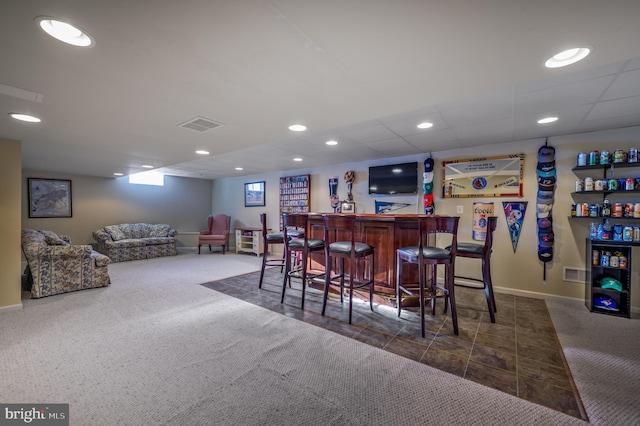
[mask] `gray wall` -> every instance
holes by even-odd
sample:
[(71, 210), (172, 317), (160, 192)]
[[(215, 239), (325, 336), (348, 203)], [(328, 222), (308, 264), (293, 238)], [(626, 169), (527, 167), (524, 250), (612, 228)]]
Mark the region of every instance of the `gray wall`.
[[(112, 179), (27, 170), (23, 170), (22, 197), (22, 228), (44, 229), (71, 236), (72, 243), (83, 244), (95, 243), (91, 234), (93, 230), (111, 224), (145, 222), (150, 223), (167, 223), (177, 230), (179, 246), (197, 246), (196, 232), (206, 227), (206, 217), (211, 214), (212, 196), (212, 181), (207, 180), (165, 176), (165, 186), (131, 185), (126, 177)], [(29, 178), (43, 178), (68, 179), (72, 181), (72, 218), (29, 218), (27, 206), (27, 180)]]

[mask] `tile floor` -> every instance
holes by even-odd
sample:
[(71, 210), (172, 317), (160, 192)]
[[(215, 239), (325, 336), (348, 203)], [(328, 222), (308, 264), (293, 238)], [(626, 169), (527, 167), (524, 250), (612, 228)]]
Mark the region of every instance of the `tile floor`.
[(354, 301), (352, 325), (348, 325), (348, 298), (342, 306), (337, 295), (328, 301), (326, 316), (321, 316), (322, 292), (308, 287), (304, 311), (300, 307), (301, 287), (300, 280), (292, 280), (292, 288), (287, 289), (285, 303), (281, 305), (282, 275), (279, 268), (272, 268), (266, 271), (262, 289), (258, 289), (259, 272), (204, 284), (204, 286), (296, 319), (301, 320), (456, 375), (579, 418), (587, 419), (585, 412), (568, 369), (544, 300), (501, 294), (496, 294), (496, 323), (490, 323), (483, 291), (456, 287), (456, 297), (458, 309), (459, 335), (454, 335), (449, 315), (443, 314), (443, 299), (438, 300), (436, 316), (426, 315), (426, 338), (420, 337), (420, 322), (417, 308), (404, 309), (399, 319), (393, 306), (374, 305), (374, 312), (370, 311), (368, 301)]

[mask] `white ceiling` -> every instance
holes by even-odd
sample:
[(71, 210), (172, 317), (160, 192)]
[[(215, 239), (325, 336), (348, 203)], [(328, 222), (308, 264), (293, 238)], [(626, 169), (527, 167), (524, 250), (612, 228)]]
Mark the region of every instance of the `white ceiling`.
[[(394, 0), (382, 1), (230, 0), (109, 0), (0, 0), (0, 84), (41, 94), (41, 101), (0, 93), (0, 137), (22, 140), (23, 168), (112, 178), (114, 172), (133, 173), (143, 171), (141, 164), (151, 164), (168, 174), (210, 179), (431, 152), (558, 135), (640, 125), (640, 1), (586, 2), (582, 0)], [(40, 14), (66, 19), (89, 32), (97, 40), (93, 49), (73, 48), (47, 36), (33, 21)], [(555, 53), (577, 45), (592, 45), (592, 54), (579, 63), (562, 69), (546, 69), (542, 63)], [(178, 126), (199, 116), (224, 124), (204, 134)], [(32, 113), (43, 119), (38, 125), (17, 122), (6, 115), (10, 112)], [(302, 135), (288, 131), (287, 125), (300, 122), (310, 129)], [(547, 114), (560, 117), (557, 123), (541, 126), (535, 122)], [(424, 119), (435, 123), (432, 129), (418, 130), (415, 126)], [(196, 149), (206, 149), (212, 154), (205, 158), (195, 155)], [(323, 143), (331, 138), (340, 142), (333, 148)], [(295, 155), (304, 159), (302, 163), (291, 161)]]

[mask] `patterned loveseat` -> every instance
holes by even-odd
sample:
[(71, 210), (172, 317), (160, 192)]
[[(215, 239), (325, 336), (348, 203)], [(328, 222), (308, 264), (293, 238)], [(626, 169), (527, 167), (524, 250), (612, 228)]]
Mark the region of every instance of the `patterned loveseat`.
[(98, 230), (93, 231), (93, 237), (98, 243), (98, 251), (108, 256), (112, 262), (119, 262), (167, 256), (177, 255), (176, 240), (176, 231), (167, 224), (158, 224), (136, 223), (134, 224), (126, 224), (110, 225)]
[(108, 286), (110, 282), (108, 272), (109, 258), (93, 250), (91, 245), (72, 245), (68, 236), (58, 235), (51, 231), (22, 229), (22, 247), (27, 263), (27, 285), (31, 285), (31, 298), (38, 298), (85, 289)]

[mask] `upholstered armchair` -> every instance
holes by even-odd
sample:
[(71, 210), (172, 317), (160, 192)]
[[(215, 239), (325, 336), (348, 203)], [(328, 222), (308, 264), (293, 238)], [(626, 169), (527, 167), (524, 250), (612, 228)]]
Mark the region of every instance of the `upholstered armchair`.
[(208, 229), (200, 231), (198, 242), (198, 254), (200, 254), (200, 249), (201, 245), (208, 245), (211, 252), (211, 245), (221, 245), (223, 254), (229, 243), (230, 223), (230, 216), (222, 214), (207, 217)]

